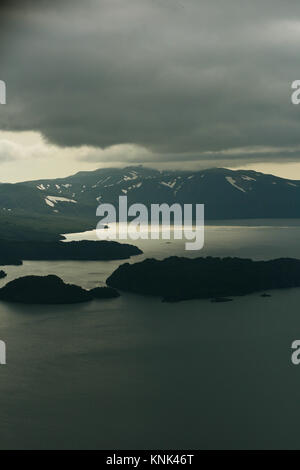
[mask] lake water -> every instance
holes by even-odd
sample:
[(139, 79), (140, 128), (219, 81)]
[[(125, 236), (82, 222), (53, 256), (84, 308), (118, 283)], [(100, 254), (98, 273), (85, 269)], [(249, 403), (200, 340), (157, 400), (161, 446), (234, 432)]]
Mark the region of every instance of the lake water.
[[(291, 364), (291, 342), (300, 338), (300, 289), (273, 291), (271, 298), (262, 298), (257, 294), (236, 298), (232, 303), (214, 304), (207, 300), (191, 301), (174, 304), (163, 303), (158, 299), (123, 293), (121, 298), (69, 306), (30, 306), (0, 303), (0, 338), (7, 343), (7, 366), (0, 366), (0, 449), (177, 449), (300, 448), (298, 425), (300, 421), (300, 368)], [(300, 221), (263, 221), (214, 223), (205, 229), (205, 248), (200, 252), (185, 252), (183, 241), (155, 241), (139, 240), (135, 243), (145, 254), (132, 258), (131, 263), (150, 257), (162, 258), (172, 255), (197, 256), (202, 255), (237, 256), (265, 259), (287, 256), (300, 258)], [(57, 274), (65, 280), (89, 288), (104, 284), (105, 280), (122, 261), (107, 262), (25, 262), (23, 266), (5, 268), (9, 276), (1, 282), (1, 286), (11, 279), (27, 274)], [(66, 239), (95, 238), (95, 233), (69, 235)]]

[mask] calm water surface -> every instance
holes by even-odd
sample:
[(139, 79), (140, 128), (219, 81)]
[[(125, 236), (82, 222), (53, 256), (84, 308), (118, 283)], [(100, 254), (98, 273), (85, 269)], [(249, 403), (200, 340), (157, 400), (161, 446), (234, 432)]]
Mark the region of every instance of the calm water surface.
[[(119, 299), (100, 301), (70, 306), (28, 306), (0, 303), (0, 338), (7, 342), (8, 365), (0, 367), (0, 449), (151, 449), (278, 448), (300, 448), (298, 425), (300, 421), (300, 368), (290, 364), (291, 342), (300, 338), (300, 288), (272, 292), (272, 298), (261, 298), (258, 294), (237, 298), (231, 303), (213, 304), (206, 300), (167, 304), (155, 298), (124, 294)], [(206, 227), (205, 249), (200, 252), (185, 252), (183, 241), (136, 241), (145, 254), (131, 259), (131, 263), (149, 257), (163, 258), (172, 255), (198, 256), (203, 255), (225, 256), (229, 255), (265, 259), (285, 256), (300, 257), (300, 221), (261, 221), (243, 222), (239, 226), (217, 223)], [(68, 282), (73, 282), (88, 288), (104, 284), (105, 280), (122, 261), (107, 262), (26, 262), (20, 267), (6, 267), (8, 277), (1, 284), (25, 274), (57, 274)], [(68, 239), (95, 238), (95, 232), (69, 235)]]

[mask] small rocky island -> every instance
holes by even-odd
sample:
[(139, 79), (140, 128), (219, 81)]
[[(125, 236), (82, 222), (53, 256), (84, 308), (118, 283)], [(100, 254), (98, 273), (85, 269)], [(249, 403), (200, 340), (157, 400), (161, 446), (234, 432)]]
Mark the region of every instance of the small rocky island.
[(102, 299), (115, 298), (120, 295), (115, 289), (108, 287), (101, 287), (90, 290), (86, 290), (78, 286), (64, 283), (58, 276), (52, 275), (46, 276), (29, 276), (21, 277), (10, 282), (0, 289), (0, 300), (4, 301), (29, 304), (69, 304), (85, 302), (95, 299)]
[(300, 287), (300, 260), (288, 258), (277, 259), (268, 261), (254, 261), (250, 259), (232, 258), (204, 257), (193, 259), (178, 257), (171, 257), (164, 260), (148, 259), (142, 262), (132, 264), (126, 263), (120, 266), (107, 280), (107, 285), (122, 290), (147, 295), (160, 296), (165, 301), (172, 302), (193, 299), (227, 299), (233, 296), (239, 296), (257, 292), (264, 292), (271, 289), (278, 289), (294, 287)]

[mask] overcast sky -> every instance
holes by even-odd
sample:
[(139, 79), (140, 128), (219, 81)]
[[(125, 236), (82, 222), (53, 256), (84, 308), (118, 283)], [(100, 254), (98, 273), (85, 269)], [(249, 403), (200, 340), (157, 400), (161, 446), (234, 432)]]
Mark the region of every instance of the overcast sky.
[(13, 181), (43, 177), (63, 176), (84, 169), (141, 163), (162, 168), (247, 167), (300, 179), (300, 106), (291, 105), (291, 83), (300, 77), (300, 0), (134, 0), (36, 1), (8, 2), (2, 7), (0, 25), (0, 78), (7, 83), (7, 104), (0, 107), (0, 181)]

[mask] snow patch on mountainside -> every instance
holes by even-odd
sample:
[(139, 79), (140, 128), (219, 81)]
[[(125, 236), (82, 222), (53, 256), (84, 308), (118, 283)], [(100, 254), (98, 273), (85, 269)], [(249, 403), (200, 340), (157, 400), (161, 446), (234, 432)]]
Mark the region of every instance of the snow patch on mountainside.
[(52, 207), (54, 207), (55, 204), (59, 202), (63, 202), (78, 203), (75, 200), (63, 197), (53, 196), (47, 196), (45, 199), (46, 204), (47, 204)]
[(228, 182), (229, 183), (234, 187), (239, 190), (245, 193), (247, 192), (244, 189), (237, 185), (235, 180), (231, 177), (226, 176), (225, 178)]
[(176, 183), (176, 179), (174, 180), (169, 182), (165, 182), (163, 181), (159, 184), (166, 186), (170, 188), (174, 188), (174, 187)]
[(245, 175), (243, 175), (242, 178), (243, 179), (247, 181), (256, 181), (256, 179)]
[(130, 191), (130, 190), (138, 188), (142, 186), (142, 182), (140, 182), (136, 184), (131, 185), (133, 186), (128, 187), (128, 191)]
[(45, 202), (48, 206), (53, 207), (55, 206), (55, 204), (46, 198), (45, 197)]
[(137, 171), (133, 171), (128, 174), (130, 175), (125, 175), (123, 179), (123, 181), (129, 181), (134, 180), (138, 178), (138, 176), (136, 172)]

